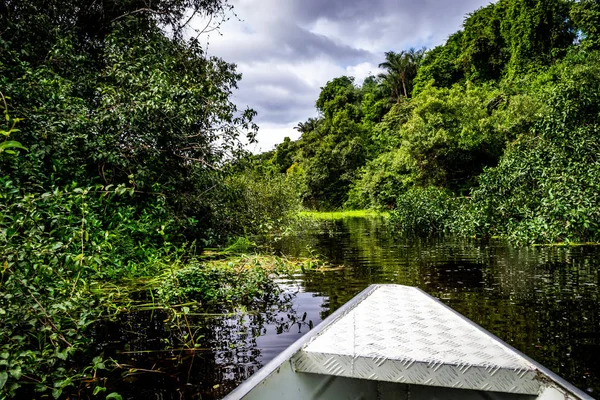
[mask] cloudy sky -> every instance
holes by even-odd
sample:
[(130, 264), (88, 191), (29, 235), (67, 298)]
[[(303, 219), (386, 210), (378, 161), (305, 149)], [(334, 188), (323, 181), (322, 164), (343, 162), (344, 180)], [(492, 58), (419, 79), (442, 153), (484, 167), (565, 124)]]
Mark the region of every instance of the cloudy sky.
[(243, 75), (239, 90), (232, 99), (242, 109), (249, 106), (258, 112), (257, 122), (260, 127), (257, 145), (250, 148), (254, 152), (270, 150), (286, 136), (295, 139), (300, 135), (292, 127), (317, 114), (314, 105), (322, 86), (335, 77), (345, 75), (354, 76), (358, 85), (367, 75), (379, 73), (377, 65), (384, 60), (384, 52), (392, 50), (397, 52), (412, 47), (431, 47), (443, 43), (448, 36), (460, 28), (466, 14), (490, 3), (490, 0), (231, 0), (238, 18), (232, 18), (221, 26), (220, 34), (212, 33), (204, 39), (208, 44), (208, 52), (238, 65), (238, 69)]

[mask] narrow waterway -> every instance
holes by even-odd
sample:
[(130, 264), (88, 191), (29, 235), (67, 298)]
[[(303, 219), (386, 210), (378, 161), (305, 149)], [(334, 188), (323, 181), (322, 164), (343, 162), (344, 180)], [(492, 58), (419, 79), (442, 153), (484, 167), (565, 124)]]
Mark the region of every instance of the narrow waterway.
[[(394, 283), (419, 287), (595, 397), (600, 390), (600, 306), (599, 289), (600, 247), (541, 247), (515, 248), (499, 241), (483, 243), (452, 238), (418, 239), (394, 239), (387, 233), (383, 219), (353, 219), (321, 223), (318, 229), (286, 237), (273, 245), (276, 251), (292, 256), (318, 255), (333, 265), (332, 269), (310, 271), (279, 283), (286, 289), (279, 303), (259, 312), (248, 314), (198, 317), (197, 324), (202, 330), (202, 348), (198, 350), (162, 351), (161, 339), (173, 333), (164, 329), (160, 314), (153, 313), (125, 316), (100, 334), (103, 339), (99, 346), (105, 353), (135, 367), (137, 372), (126, 375), (115, 388), (126, 398), (195, 399), (217, 399), (222, 397), (324, 318), (371, 283)], [(138, 369), (158, 370), (162, 372), (145, 372)]]

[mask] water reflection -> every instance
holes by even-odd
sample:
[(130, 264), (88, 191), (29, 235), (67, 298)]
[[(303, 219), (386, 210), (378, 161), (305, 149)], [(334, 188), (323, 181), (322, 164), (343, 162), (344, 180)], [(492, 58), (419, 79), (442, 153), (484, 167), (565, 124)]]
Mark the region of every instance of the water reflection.
[(581, 388), (595, 394), (600, 388), (600, 303), (598, 295), (600, 259), (600, 249), (596, 247), (542, 247), (514, 248), (501, 241), (483, 243), (452, 238), (408, 239), (396, 241), (388, 235), (381, 220), (353, 219), (326, 223), (321, 232), (304, 235), (282, 245), (282, 252), (300, 254), (308, 246), (336, 264), (348, 266), (345, 270), (322, 274), (312, 274), (305, 277), (306, 290), (328, 297), (331, 311), (343, 304), (370, 283), (395, 283), (416, 286), (437, 297), (458, 311)]
[(187, 333), (187, 328), (168, 323), (170, 316), (160, 311), (141, 311), (121, 316), (115, 321), (106, 321), (93, 327), (97, 345), (95, 354), (103, 353), (105, 358), (113, 358), (121, 365), (109, 378), (110, 391), (116, 391), (126, 399), (217, 399), (223, 397), (267, 362), (321, 321), (323, 299), (306, 292), (294, 281), (280, 281), (280, 285), (284, 290), (277, 301), (260, 310), (220, 315), (189, 315), (190, 328), (194, 332), (198, 348), (186, 345), (186, 339), (181, 336)]
[[(179, 333), (163, 323), (164, 317), (157, 313), (141, 312), (98, 327), (99, 349), (120, 362), (140, 369), (161, 370), (153, 373), (125, 373), (115, 388), (124, 398), (205, 399), (221, 398), (328, 315), (371, 283), (395, 283), (420, 287), (581, 388), (595, 395), (600, 389), (600, 303), (598, 295), (600, 259), (600, 249), (591, 247), (559, 248), (555, 247), (513, 248), (501, 242), (484, 243), (447, 238), (394, 240), (387, 232), (381, 219), (349, 219), (344, 221), (326, 222), (317, 230), (296, 235), (278, 242), (277, 250), (289, 255), (320, 254), (333, 265), (343, 267), (328, 271), (310, 271), (292, 281), (281, 281), (289, 295), (276, 304), (248, 315), (197, 318), (193, 323), (201, 329), (203, 351), (166, 351), (169, 344), (177, 343)], [(147, 354), (141, 350), (156, 350)]]

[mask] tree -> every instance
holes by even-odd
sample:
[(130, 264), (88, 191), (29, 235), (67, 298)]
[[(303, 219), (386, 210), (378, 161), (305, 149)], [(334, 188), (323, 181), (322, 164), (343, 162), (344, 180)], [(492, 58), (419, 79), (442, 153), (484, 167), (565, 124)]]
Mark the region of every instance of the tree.
[(277, 145), (274, 153), (271, 159), (273, 163), (276, 167), (279, 173), (285, 173), (292, 165), (294, 161), (294, 154), (296, 150), (297, 146), (297, 142), (291, 141), (289, 137), (285, 137), (283, 142)]
[(510, 58), (506, 68), (509, 75), (513, 75), (551, 64), (564, 56), (568, 47), (572, 45), (575, 39), (575, 34), (569, 14), (572, 2), (563, 0), (506, 0), (495, 5), (506, 9), (501, 25), (501, 33), (507, 45)]
[(493, 3), (469, 15), (465, 21), (462, 39), (461, 53), (457, 60), (457, 66), (462, 69), (469, 80), (482, 82), (500, 79), (510, 58), (510, 53), (506, 44), (506, 40), (501, 31), (501, 26), (505, 17), (505, 7), (500, 7)]
[(299, 122), (296, 127), (293, 128), (303, 134), (306, 133), (316, 130), (320, 121), (318, 118), (310, 118), (305, 122)]
[(583, 55), (577, 55), (551, 68), (546, 75), (550, 78), (537, 94), (547, 105), (541, 116), (530, 129), (526, 130), (507, 148), (497, 167), (486, 170), (480, 177), (480, 185), (473, 193), (474, 220), (473, 233), (480, 235), (502, 235), (521, 243), (547, 243), (557, 241), (596, 242), (600, 240), (600, 162), (598, 149), (600, 149), (599, 121), (600, 111), (600, 58), (597, 52)]
[(0, 171), (10, 175), (17, 186), (43, 192), (75, 182), (82, 186), (126, 184), (135, 188), (134, 203), (151, 202), (157, 192), (167, 196), (167, 205), (177, 221), (201, 220), (190, 235), (201, 235), (216, 221), (211, 221), (213, 203), (207, 193), (217, 193), (211, 189), (225, 162), (236, 158), (244, 151), (239, 136), (246, 135), (252, 141), (257, 127), (252, 122), (254, 110), (239, 110), (229, 99), (240, 78), (235, 66), (215, 57), (208, 57), (196, 39), (184, 39), (183, 34), (190, 11), (217, 19), (223, 18), (228, 7), (226, 0), (160, 0), (146, 6), (146, 2), (137, 0), (92, 2), (72, 0), (49, 3), (42, 0), (4, 1), (0, 15), (0, 75), (4, 94), (10, 98), (11, 115), (21, 118), (19, 141), (30, 150), (21, 157), (3, 157), (0, 161)]
[(302, 171), (303, 202), (309, 206), (329, 209), (341, 207), (346, 199), (349, 185), (354, 178), (358, 168), (364, 164), (368, 156), (368, 135), (362, 123), (364, 117), (362, 109), (363, 91), (355, 86), (353, 77), (342, 76), (332, 80), (323, 87), (315, 106), (323, 116), (319, 120), (309, 119), (306, 123), (302, 123), (297, 127), (305, 131), (295, 146), (296, 153), (293, 158), (298, 171)]
[(355, 86), (353, 77), (344, 76), (333, 79), (322, 88), (316, 103), (317, 110), (322, 113), (325, 119), (332, 119), (335, 114), (343, 110), (347, 112), (349, 117), (354, 121), (359, 121), (361, 117), (360, 105), (360, 99), (361, 93)]
[(600, 1), (596, 0), (580, 0), (572, 5), (570, 15), (576, 28), (578, 29), (581, 35), (581, 46), (587, 49), (600, 49)]
[(385, 53), (386, 62), (379, 64), (379, 68), (384, 68), (388, 72), (379, 75), (383, 82), (388, 88), (395, 99), (399, 101), (402, 96), (408, 98), (412, 90), (412, 81), (416, 75), (419, 66), (425, 53), (425, 48), (418, 50), (412, 48), (407, 51), (402, 51), (398, 53), (391, 51)]
[(507, 76), (515, 77), (521, 74), (547, 66), (564, 56), (568, 47), (572, 45), (575, 38), (573, 23), (569, 16), (570, 7), (587, 11), (574, 14), (581, 17), (581, 29), (587, 29), (593, 35), (596, 20), (591, 5), (575, 3), (562, 0), (502, 0), (481, 8), (467, 16), (463, 25), (463, 29), (451, 35), (443, 46), (439, 46), (428, 52), (422, 62), (415, 79), (415, 94), (419, 93), (431, 83), (438, 87), (450, 87), (454, 84), (467, 81), (476, 82), (498, 81)]
[(384, 87), (381, 84), (381, 79), (374, 76), (368, 76), (364, 81), (361, 90), (361, 106), (363, 117), (363, 124), (367, 129), (371, 130), (373, 126), (381, 121), (386, 113), (390, 110), (391, 105)]

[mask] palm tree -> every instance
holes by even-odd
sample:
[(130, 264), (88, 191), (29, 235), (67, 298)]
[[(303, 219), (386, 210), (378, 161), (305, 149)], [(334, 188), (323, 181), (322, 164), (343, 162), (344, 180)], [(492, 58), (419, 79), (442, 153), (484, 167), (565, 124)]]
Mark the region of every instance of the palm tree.
[(412, 48), (407, 51), (402, 51), (398, 53), (391, 51), (385, 53), (386, 62), (379, 64), (379, 68), (387, 69), (386, 73), (379, 74), (379, 77), (383, 80), (384, 84), (388, 86), (399, 103), (402, 96), (408, 99), (410, 87), (420, 65), (425, 53), (425, 48), (418, 50)]
[(294, 126), (294, 129), (304, 134), (316, 130), (317, 127), (320, 121), (318, 118), (310, 118), (305, 122), (299, 122), (295, 128)]

